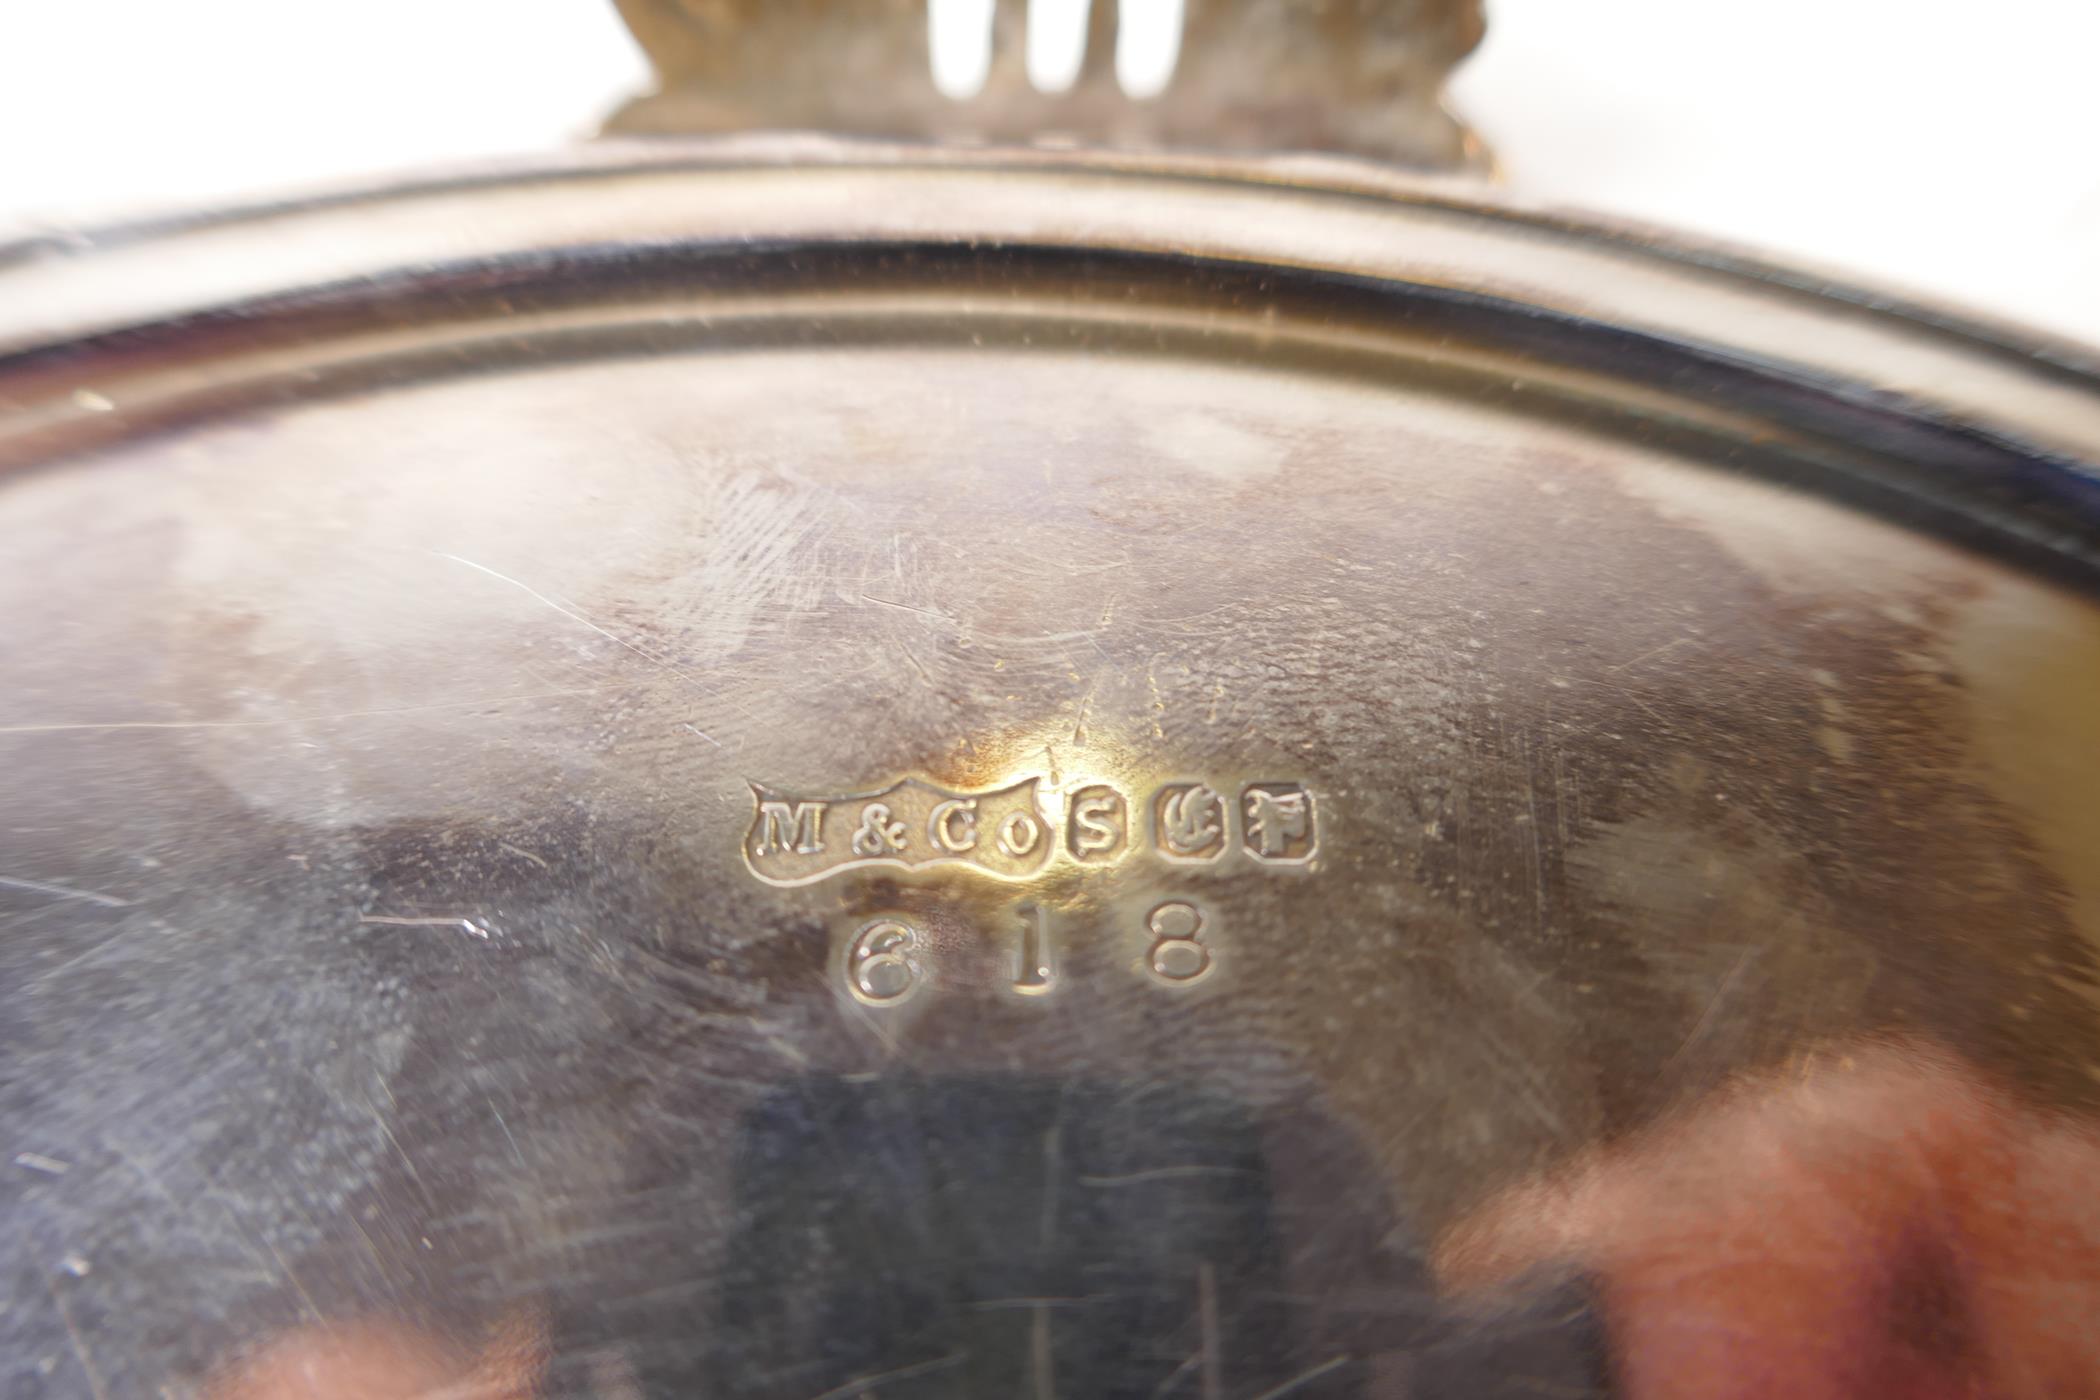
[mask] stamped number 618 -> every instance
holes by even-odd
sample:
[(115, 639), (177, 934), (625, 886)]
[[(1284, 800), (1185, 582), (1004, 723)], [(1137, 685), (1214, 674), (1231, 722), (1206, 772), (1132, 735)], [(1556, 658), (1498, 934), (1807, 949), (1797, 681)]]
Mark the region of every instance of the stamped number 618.
[[(921, 930), (902, 917), (886, 916), (867, 923), (856, 934), (846, 952), (844, 972), (848, 990), (861, 1003), (872, 1006), (894, 1005), (908, 999), (926, 980), (929, 947)], [(1143, 963), (1154, 980), (1166, 985), (1185, 985), (1201, 979), (1213, 966), (1212, 952), (1203, 939), (1205, 917), (1194, 904), (1178, 900), (1161, 903), (1147, 913), (1144, 925), (1151, 939)], [(1044, 911), (1036, 905), (1023, 905), (1016, 911), (1018, 923), (1010, 986), (1024, 996), (1042, 996), (1055, 989), (1058, 974), (1046, 937)]]

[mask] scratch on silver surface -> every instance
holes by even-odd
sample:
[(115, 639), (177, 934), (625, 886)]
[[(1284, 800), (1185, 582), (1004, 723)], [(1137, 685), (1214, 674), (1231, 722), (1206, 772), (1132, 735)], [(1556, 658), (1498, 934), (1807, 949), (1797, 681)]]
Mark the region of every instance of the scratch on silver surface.
[(560, 614), (577, 622), (617, 645), (682, 679), (695, 684), (700, 682), (667, 659), (612, 632), (571, 608), (546, 596), (525, 583), (464, 557), (440, 551), (433, 551), (438, 557), (466, 566), (516, 588)]
[(1205, 1400), (1220, 1400), (1222, 1393), (1222, 1357), (1218, 1326), (1218, 1311), (1214, 1268), (1207, 1259), (1198, 1266), (1198, 1300), (1202, 1345), (1201, 1373)]
[(1081, 1175), (1078, 1179), (1081, 1184), (1089, 1187), (1110, 1188), (1161, 1180), (1171, 1180), (1215, 1176), (1231, 1176), (1248, 1174), (1245, 1168), (1200, 1164), (1187, 1164), (1148, 1169), (1130, 1173), (1110, 1175)]
[(507, 842), (500, 841), (496, 842), (500, 849), (523, 858), (543, 870), (550, 869), (548, 862), (529, 851)]
[(131, 907), (132, 902), (109, 894), (19, 877), (0, 876), (0, 886), (49, 895), (60, 898), (81, 900), (112, 908)]
[(928, 1362), (918, 1363), (889, 1371), (855, 1378), (842, 1385), (813, 1396), (809, 1400), (846, 1400), (872, 1390), (880, 1385), (933, 1373), (964, 1364), (970, 1355), (963, 1351)]
[(56, 1281), (46, 1284), (86, 1379), (94, 1400), (107, 1400), (108, 1394), (98, 1370), (95, 1366)]
[(1297, 1391), (1311, 1382), (1347, 1364), (1350, 1358), (1346, 1353), (1333, 1358), (1256, 1396), (1253, 1400), (1278, 1400)]
[(489, 941), (493, 929), (477, 918), (466, 916), (400, 916), (366, 915), (359, 918), (360, 925), (415, 927), (457, 928), (482, 941)]
[(433, 711), (493, 705), (517, 701), (599, 694), (633, 687), (631, 681), (604, 685), (471, 698), (398, 707), (245, 720), (128, 721), (35, 724), (0, 726), (0, 735), (123, 731), (248, 729), (331, 723), (347, 720), (409, 715)]

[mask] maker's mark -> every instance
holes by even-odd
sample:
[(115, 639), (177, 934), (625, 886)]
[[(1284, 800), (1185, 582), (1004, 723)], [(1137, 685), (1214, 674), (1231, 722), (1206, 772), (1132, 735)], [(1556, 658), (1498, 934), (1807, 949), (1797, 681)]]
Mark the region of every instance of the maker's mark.
[(777, 885), (803, 885), (842, 870), (883, 864), (910, 869), (939, 865), (967, 865), (998, 879), (1017, 880), (1035, 874), (1049, 858), (1054, 841), (1037, 803), (1038, 778), (1030, 777), (994, 791), (974, 794), (952, 791), (912, 777), (875, 792), (837, 797), (804, 798), (753, 784), (755, 814), (743, 847), (748, 867), (761, 879)]

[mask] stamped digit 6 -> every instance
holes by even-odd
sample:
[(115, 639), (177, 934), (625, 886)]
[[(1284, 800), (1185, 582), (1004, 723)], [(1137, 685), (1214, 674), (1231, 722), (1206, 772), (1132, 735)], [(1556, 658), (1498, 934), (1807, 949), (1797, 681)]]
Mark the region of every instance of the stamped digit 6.
[(868, 1005), (889, 1005), (902, 1000), (919, 986), (924, 977), (918, 961), (921, 943), (917, 930), (897, 918), (883, 918), (870, 923), (861, 929), (847, 950), (845, 972), (849, 990), (856, 999)]
[(1211, 952), (1200, 940), (1204, 917), (1193, 904), (1171, 900), (1156, 907), (1147, 915), (1147, 926), (1154, 939), (1147, 958), (1147, 965), (1155, 978), (1172, 985), (1188, 984), (1204, 976), (1212, 966)]

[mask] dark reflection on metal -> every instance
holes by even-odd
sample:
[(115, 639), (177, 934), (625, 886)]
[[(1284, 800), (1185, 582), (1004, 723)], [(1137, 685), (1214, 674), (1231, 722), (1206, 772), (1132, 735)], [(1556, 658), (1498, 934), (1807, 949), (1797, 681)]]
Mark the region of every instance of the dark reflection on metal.
[[(1578, 1284), (1540, 1290), (1500, 1313), (1458, 1313), (1435, 1295), (1416, 1235), (1391, 1215), (1375, 1173), (1338, 1123), (1308, 1107), (1260, 1116), (1219, 1088), (1187, 1084), (902, 1072), (877, 1076), (812, 1076), (778, 1088), (743, 1115), (732, 1174), (734, 1234), (723, 1244), (696, 1224), (721, 1203), (706, 1183), (671, 1175), (623, 1183), (667, 1223), (625, 1249), (624, 1298), (581, 1298), (559, 1343), (577, 1356), (617, 1337), (649, 1394), (694, 1394), (789, 1400), (879, 1387), (884, 1396), (1193, 1396), (1282, 1392), (1329, 1397), (1388, 1394), (1398, 1377), (1438, 1378), (1422, 1395), (1604, 1394), (1602, 1339)], [(1285, 1175), (1270, 1169), (1276, 1152), (1291, 1158)]]

